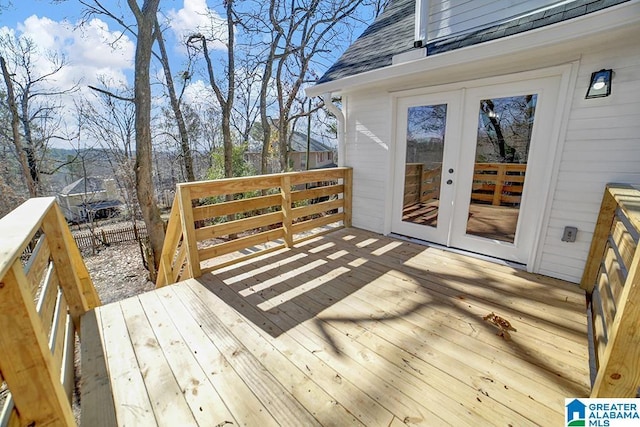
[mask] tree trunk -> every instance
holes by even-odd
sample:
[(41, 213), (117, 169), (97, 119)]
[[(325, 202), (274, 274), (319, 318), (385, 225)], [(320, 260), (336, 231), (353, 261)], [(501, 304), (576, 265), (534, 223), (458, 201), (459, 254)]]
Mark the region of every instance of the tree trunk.
[(192, 182), (196, 180), (194, 172), (192, 155), (190, 147), (188, 134), (184, 119), (176, 92), (169, 64), (169, 61), (159, 23), (156, 18), (155, 25), (155, 33), (158, 43), (160, 51), (162, 64), (166, 80), (170, 101), (179, 132), (181, 150), (184, 161), (186, 176), (187, 181)]
[(37, 197), (37, 188), (32, 178), (31, 172), (26, 154), (21, 141), (21, 136), (19, 130), (19, 124), (20, 120), (14, 94), (13, 83), (4, 58), (0, 56), (0, 64), (7, 88), (7, 96), (8, 104), (11, 114), (11, 124), (13, 141), (28, 189), (30, 197)]
[(150, 69), (151, 52), (154, 41), (154, 29), (159, 0), (145, 0), (141, 10), (138, 6), (136, 0), (127, 0), (130, 7), (137, 21), (138, 33), (135, 57), (135, 73), (134, 88), (135, 112), (136, 150), (135, 170), (136, 174), (136, 189), (141, 209), (148, 233), (155, 270), (150, 264), (149, 269), (153, 280), (160, 262), (164, 237), (164, 229), (159, 210), (155, 201), (152, 174), (151, 104)]
[(233, 143), (231, 133), (231, 115), (233, 111), (233, 106), (235, 94), (235, 38), (234, 27), (235, 23), (233, 19), (233, 0), (226, 0), (226, 6), (228, 37), (227, 53), (228, 69), (228, 87), (226, 103), (223, 113), (222, 125), (225, 162), (225, 176), (229, 178), (233, 176)]

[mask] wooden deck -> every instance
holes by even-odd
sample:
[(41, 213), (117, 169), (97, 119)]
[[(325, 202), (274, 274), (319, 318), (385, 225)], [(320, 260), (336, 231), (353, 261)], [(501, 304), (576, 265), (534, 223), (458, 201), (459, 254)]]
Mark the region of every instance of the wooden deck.
[[(387, 238), (349, 227), (233, 266), (88, 312), (82, 321), (82, 425), (113, 424), (116, 416), (118, 425), (333, 425), (559, 425), (563, 422), (565, 397), (586, 397), (590, 393), (584, 292), (575, 285), (436, 249)], [(516, 330), (500, 337), (498, 327), (482, 318), (492, 312), (509, 321)], [(108, 409), (109, 385), (115, 399), (115, 414)], [(109, 350), (103, 355), (100, 344)]]

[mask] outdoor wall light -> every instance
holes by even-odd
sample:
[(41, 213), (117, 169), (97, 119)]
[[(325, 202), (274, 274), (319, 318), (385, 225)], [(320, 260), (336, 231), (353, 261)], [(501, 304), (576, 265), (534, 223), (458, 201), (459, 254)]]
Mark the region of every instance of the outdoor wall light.
[(612, 69), (607, 70), (603, 69), (592, 73), (589, 88), (585, 98), (586, 99), (610, 96), (611, 91)]

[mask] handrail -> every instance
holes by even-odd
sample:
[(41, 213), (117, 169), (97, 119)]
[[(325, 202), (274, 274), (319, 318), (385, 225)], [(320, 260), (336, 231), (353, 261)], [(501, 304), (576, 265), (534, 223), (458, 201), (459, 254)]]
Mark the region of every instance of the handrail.
[[(221, 257), (260, 245), (268, 245), (263, 250), (253, 251), (241, 259), (246, 259), (285, 247), (289, 247), (305, 238), (301, 235), (319, 227), (341, 222), (346, 227), (351, 226), (351, 195), (352, 169), (343, 167), (335, 168), (178, 184), (168, 224), (156, 286), (161, 287), (188, 278), (193, 278), (238, 260), (224, 261)], [(207, 265), (200, 264), (207, 261)]]
[[(0, 373), (11, 393), (3, 412), (10, 422), (22, 425), (43, 424), (76, 425), (70, 403), (71, 391), (73, 387), (73, 351), (76, 331), (79, 331), (81, 315), (101, 303), (65, 219), (53, 197), (30, 199), (0, 220), (0, 348), (7, 349), (0, 358)], [(35, 238), (37, 242), (28, 260), (23, 266), (22, 253)]]
[(637, 248), (640, 234), (640, 189), (625, 184), (610, 184), (606, 186), (589, 253), (580, 286), (586, 290), (590, 300), (591, 316), (595, 350), (594, 354), (597, 370), (592, 390), (591, 397), (639, 397), (640, 389), (640, 300), (640, 252)]

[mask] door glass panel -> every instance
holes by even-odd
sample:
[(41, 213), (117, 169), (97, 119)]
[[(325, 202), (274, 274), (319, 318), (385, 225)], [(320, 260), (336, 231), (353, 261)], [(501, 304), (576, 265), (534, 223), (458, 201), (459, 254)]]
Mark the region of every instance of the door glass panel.
[(472, 191), (466, 230), (467, 234), (513, 243), (516, 235), (516, 229), (526, 172), (526, 168), (535, 114), (537, 95), (530, 94), (501, 98), (485, 99), (480, 101)]
[(442, 167), (445, 138), (445, 129), (447, 108), (446, 104), (410, 107), (408, 111), (406, 141), (406, 158), (402, 221), (425, 225), (426, 226), (437, 227)]

